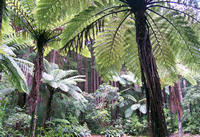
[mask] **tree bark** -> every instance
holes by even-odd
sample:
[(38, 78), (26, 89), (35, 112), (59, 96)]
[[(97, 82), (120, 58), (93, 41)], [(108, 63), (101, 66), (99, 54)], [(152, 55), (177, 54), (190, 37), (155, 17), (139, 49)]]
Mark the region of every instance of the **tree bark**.
[(94, 93), (95, 89), (94, 84), (95, 79), (94, 78), (95, 72), (95, 68), (94, 67), (95, 63), (93, 62), (95, 62), (93, 52), (93, 47), (91, 47), (91, 93)]
[[(78, 52), (77, 55), (77, 66), (78, 74), (81, 75), (82, 73), (82, 57)], [(82, 83), (78, 83), (78, 85), (82, 90), (83, 88), (82, 87)]]
[[(1, 34), (2, 26), (3, 14), (4, 12), (5, 0), (0, 0), (0, 43), (2, 39), (2, 32)], [(0, 71), (0, 82), (2, 78), (1, 70)]]
[(45, 126), (46, 124), (45, 123), (47, 122), (45, 121), (50, 121), (51, 120), (52, 112), (52, 106), (53, 96), (55, 92), (53, 88), (49, 86), (48, 87), (49, 93), (49, 97), (48, 101), (47, 106), (46, 116), (44, 124)]
[(54, 50), (53, 49), (50, 53), (50, 57), (49, 61), (53, 63), (57, 63), (56, 60), (56, 51)]
[(24, 93), (19, 93), (21, 92), (17, 93), (18, 94), (18, 98), (17, 105), (21, 107), (19, 108), (24, 108), (26, 101), (26, 94)]
[(85, 80), (85, 84), (84, 88), (85, 92), (88, 92), (88, 61), (86, 57), (84, 57), (84, 68), (85, 78), (86, 82)]
[(176, 98), (178, 102), (178, 104), (176, 105), (178, 105), (176, 109), (177, 109), (177, 113), (178, 125), (179, 133), (179, 137), (183, 137), (182, 122), (181, 124), (182, 112), (183, 114), (181, 105), (182, 99), (182, 94), (181, 85), (180, 78), (175, 84), (175, 92)]
[[(2, 23), (4, 10), (5, 2), (5, 0), (0, 0), (0, 36), (1, 36)], [(0, 38), (1, 38), (2, 37), (0, 37)]]
[(168, 133), (163, 109), (162, 96), (161, 92), (162, 92), (161, 88), (160, 79), (157, 70), (155, 59), (153, 55), (152, 47), (150, 42), (150, 38), (147, 26), (147, 24), (144, 10), (140, 10), (142, 11), (135, 12), (135, 17), (136, 35), (136, 39), (138, 47), (138, 53), (143, 77), (142, 80), (144, 88), (146, 92), (148, 113), (152, 130), (152, 133), (153, 137), (164, 137), (168, 136)]
[(34, 137), (35, 136), (36, 124), (36, 116), (37, 106), (39, 98), (39, 90), (41, 82), (43, 69), (44, 69), (43, 58), (43, 47), (44, 45), (42, 43), (38, 42), (37, 45), (38, 43), (37, 50), (38, 50), (34, 64), (35, 66), (34, 75), (32, 83), (32, 88), (30, 94), (28, 98), (27, 105), (30, 106), (30, 112), (32, 115), (31, 123), (30, 125), (30, 129), (31, 137)]

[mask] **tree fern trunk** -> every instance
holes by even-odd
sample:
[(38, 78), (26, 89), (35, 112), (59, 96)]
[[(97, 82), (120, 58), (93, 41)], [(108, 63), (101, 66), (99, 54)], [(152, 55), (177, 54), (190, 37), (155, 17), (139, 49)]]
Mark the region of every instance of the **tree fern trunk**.
[(94, 81), (95, 80), (94, 77), (95, 69), (94, 67), (95, 63), (94, 65), (95, 60), (94, 59), (93, 49), (91, 46), (91, 93), (94, 93), (95, 92)]
[(179, 106), (176, 106), (177, 113), (178, 125), (179, 133), (179, 137), (183, 137), (182, 123), (181, 120), (182, 114), (183, 112), (181, 111), (183, 111), (181, 106), (182, 98), (182, 92), (180, 78), (175, 84), (175, 91), (176, 99), (178, 103), (176, 104)]
[[(82, 73), (82, 57), (78, 52), (77, 55), (77, 66), (78, 74), (81, 75)], [(78, 83), (79, 89), (80, 87), (83, 91), (83, 88), (82, 83)]]
[(84, 67), (85, 79), (86, 79), (84, 88), (85, 92), (88, 92), (88, 61), (86, 57), (84, 57)]
[(30, 112), (32, 115), (31, 123), (30, 125), (30, 129), (31, 137), (34, 137), (35, 136), (36, 124), (36, 111), (39, 98), (39, 90), (41, 82), (43, 69), (44, 68), (43, 63), (43, 44), (38, 43), (38, 50), (34, 64), (35, 66), (34, 75), (32, 83), (32, 88), (29, 96), (28, 99), (27, 103), (30, 107)]
[(139, 12), (135, 13), (135, 17), (136, 21), (135, 20), (136, 32), (136, 39), (138, 46), (138, 53), (140, 61), (142, 73), (143, 73), (143, 81), (142, 81), (146, 92), (148, 109), (148, 114), (150, 119), (153, 137), (164, 137), (168, 136), (164, 113), (163, 108), (161, 89), (160, 80), (157, 70), (157, 68), (154, 56), (153, 57), (152, 47), (147, 26), (146, 18), (144, 14), (144, 11)]
[(46, 117), (45, 120), (44, 125), (46, 125), (46, 122), (51, 120), (52, 112), (52, 107), (53, 97), (55, 92), (53, 88), (49, 86), (48, 87), (49, 93), (49, 97), (47, 105)]
[[(0, 0), (0, 36), (1, 36), (2, 23), (3, 17), (3, 13), (5, 4), (5, 0)], [(2, 37), (0, 37), (0, 38), (1, 38)]]

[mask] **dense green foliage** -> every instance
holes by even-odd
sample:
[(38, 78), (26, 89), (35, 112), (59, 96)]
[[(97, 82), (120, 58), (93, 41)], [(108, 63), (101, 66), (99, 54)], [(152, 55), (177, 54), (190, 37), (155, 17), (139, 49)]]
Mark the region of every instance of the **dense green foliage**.
[[(119, 137), (124, 135), (137, 136), (149, 136), (151, 133), (150, 108), (148, 103), (147, 86), (152, 86), (144, 83), (146, 77), (142, 75), (142, 67), (136, 32), (136, 17), (133, 10), (135, 4), (141, 0), (43, 0), (5, 0), (6, 3), (3, 8), (3, 18), (1, 19), (0, 42), (0, 136), (7, 137), (14, 137), (18, 136), (23, 137), (30, 136), (30, 131), (32, 124), (31, 120), (35, 119), (36, 132), (32, 136), (45, 137), (81, 137), (90, 136), (94, 134), (109, 137)], [(152, 48), (152, 55), (155, 59), (157, 65), (156, 69), (159, 75), (159, 80), (162, 90), (162, 99), (165, 103), (161, 107), (164, 109), (168, 131), (170, 135), (181, 131), (179, 126), (182, 124), (183, 133), (196, 134), (200, 134), (200, 81), (200, 55), (199, 10), (197, 0), (173, 1), (146, 0), (147, 3), (145, 13), (147, 26), (147, 30)], [(32, 107), (28, 105), (30, 98), (35, 102), (34, 114), (30, 111)], [(39, 89), (37, 93), (30, 89), (35, 88)], [(34, 86), (34, 79), (36, 79), (36, 83)]]

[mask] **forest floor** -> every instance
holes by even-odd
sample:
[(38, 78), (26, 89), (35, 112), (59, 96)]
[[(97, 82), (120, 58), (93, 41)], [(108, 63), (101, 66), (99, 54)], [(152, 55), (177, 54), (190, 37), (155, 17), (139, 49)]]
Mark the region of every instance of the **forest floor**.
[[(196, 135), (188, 134), (184, 134), (183, 137), (200, 137), (200, 135)], [(169, 137), (179, 137), (178, 133), (176, 134), (174, 134)]]
[[(183, 137), (200, 137), (200, 135), (196, 135), (188, 134), (184, 134)], [(174, 134), (169, 137), (179, 137), (178, 133), (176, 134)], [(105, 136), (97, 135), (93, 135), (90, 137), (103, 137)], [(131, 136), (122, 136), (125, 137), (133, 137)], [(143, 137), (141, 136), (136, 136), (139, 137)], [(134, 137), (136, 137), (135, 135)]]

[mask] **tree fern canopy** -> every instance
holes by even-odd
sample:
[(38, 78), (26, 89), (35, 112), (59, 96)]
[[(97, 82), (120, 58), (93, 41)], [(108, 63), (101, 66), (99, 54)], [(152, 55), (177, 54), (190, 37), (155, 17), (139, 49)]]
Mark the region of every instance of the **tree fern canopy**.
[(64, 19), (67, 18), (69, 18), (85, 8), (92, 3), (91, 2), (90, 0), (40, 0), (36, 2), (37, 7), (35, 15), (38, 22), (40, 24), (43, 26), (48, 26), (47, 23), (50, 24), (54, 24), (54, 23)]
[[(30, 113), (32, 113), (32, 123), (31, 127), (32, 137), (34, 135), (36, 120), (35, 116), (40, 94), (40, 88), (47, 88), (52, 98), (48, 100), (53, 100), (53, 94), (58, 91), (71, 96), (80, 100), (85, 100), (81, 93), (81, 89), (76, 85), (83, 86), (78, 82), (83, 82), (84, 75), (73, 75), (75, 71), (71, 70), (62, 70), (55, 64), (44, 63), (43, 59), (52, 49), (61, 51), (62, 55), (72, 51), (74, 60), (78, 62), (77, 66), (79, 74), (83, 73), (81, 66), (85, 66), (86, 79), (91, 82), (94, 86), (90, 89), (87, 82), (84, 89), (93, 91), (96, 90), (102, 80), (109, 81), (116, 79), (122, 83), (126, 83), (126, 80), (138, 85), (146, 92), (147, 113), (151, 122), (154, 137), (163, 137), (167, 136), (167, 128), (165, 124), (164, 114), (162, 102), (162, 89), (167, 85), (173, 86), (181, 76), (189, 81), (192, 85), (197, 85), (196, 77), (199, 77), (200, 59), (200, 29), (199, 2), (196, 0), (6, 0), (6, 6), (3, 21), (1, 32), (0, 45), (0, 67), (3, 72), (3, 78), (0, 87), (2, 83), (9, 86), (9, 84), (14, 86), (14, 88), (0, 88), (0, 94), (4, 94), (9, 92), (15, 88), (22, 92), (28, 92), (27, 82), (24, 73), (33, 75), (32, 88), (27, 104), (30, 104)], [(34, 64), (16, 57), (18, 50), (31, 46), (35, 46), (33, 50), (37, 52)], [(144, 112), (144, 105), (129, 95), (125, 97), (137, 103), (128, 110), (129, 114), (134, 110), (138, 109)], [(57, 60), (56, 53), (53, 53), (52, 61), (61, 60), (66, 64), (70, 64), (70, 60), (62, 57)], [(81, 54), (91, 59), (91, 68), (88, 64), (88, 60), (78, 55)], [(6, 83), (6, 79), (11, 79), (11, 83)], [(127, 73), (127, 75), (119, 76), (120, 73)], [(114, 82), (110, 82), (115, 86), (119, 83)], [(40, 87), (42, 81), (45, 86)], [(88, 67), (92, 70), (88, 72)], [(88, 75), (92, 75), (89, 79)]]
[[(140, 79), (140, 68), (137, 50), (136, 42), (134, 38), (135, 34), (133, 26), (135, 17), (131, 14), (130, 10), (127, 6), (131, 5), (129, 0), (121, 0), (122, 3), (115, 1), (110, 1), (110, 3), (94, 1), (95, 5), (80, 13), (71, 20), (65, 30), (62, 36), (62, 45), (66, 45), (62, 49), (68, 51), (73, 49), (76, 50), (80, 50), (87, 42), (95, 39), (94, 49), (95, 49), (96, 66), (102, 76), (108, 75), (117, 72), (119, 72), (124, 64), (130, 71), (135, 73), (138, 79)], [(200, 44), (199, 41), (198, 32), (199, 24), (197, 12), (199, 10), (198, 3), (190, 1), (163, 1), (156, 0), (152, 1), (146, 1), (146, 12), (148, 29), (150, 33), (151, 42), (153, 47), (153, 51), (158, 67), (158, 71), (161, 78), (161, 82), (164, 87), (165, 84), (172, 85), (178, 78), (177, 76), (178, 72), (176, 66), (177, 60), (194, 71), (198, 71), (199, 65)], [(116, 16), (105, 19), (108, 15), (112, 15), (118, 12)], [(128, 12), (125, 14), (120, 12), (121, 11)], [(130, 19), (132, 19), (132, 24), (130, 23)], [(190, 12), (186, 12), (187, 8)], [(194, 21), (194, 25), (190, 24)]]

